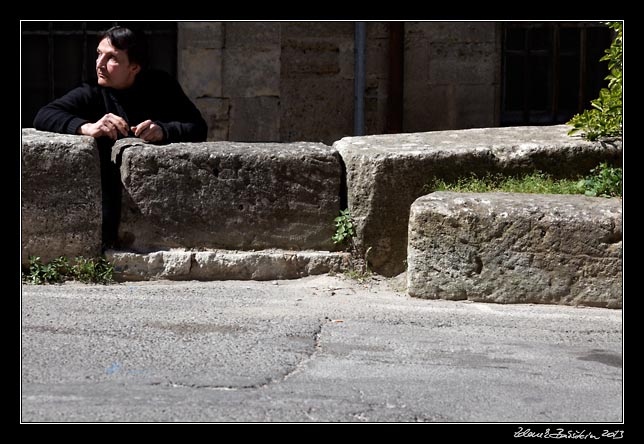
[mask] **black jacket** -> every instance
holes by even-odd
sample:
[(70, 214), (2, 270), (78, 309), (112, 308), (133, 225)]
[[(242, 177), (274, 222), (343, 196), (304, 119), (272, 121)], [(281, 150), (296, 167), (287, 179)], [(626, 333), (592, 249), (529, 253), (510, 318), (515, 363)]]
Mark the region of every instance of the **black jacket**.
[[(72, 90), (62, 97), (41, 108), (34, 119), (34, 127), (39, 130), (59, 133), (76, 134), (79, 127), (88, 122), (94, 123), (108, 113), (112, 113), (125, 119), (130, 127), (149, 119), (153, 121), (164, 130), (164, 143), (179, 142), (195, 142), (207, 140), (207, 126), (199, 111), (184, 93), (179, 83), (168, 74), (161, 71), (145, 70), (138, 73), (133, 86), (125, 90), (117, 90), (96, 85), (85, 84)], [(132, 133), (128, 137), (134, 137)]]

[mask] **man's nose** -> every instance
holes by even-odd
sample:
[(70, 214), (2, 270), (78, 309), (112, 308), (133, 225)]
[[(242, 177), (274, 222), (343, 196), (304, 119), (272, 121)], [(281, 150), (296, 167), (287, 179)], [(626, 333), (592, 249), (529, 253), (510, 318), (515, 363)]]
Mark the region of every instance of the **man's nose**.
[(100, 54), (97, 58), (96, 62), (96, 66), (99, 67), (104, 67), (105, 65), (105, 57), (101, 55)]

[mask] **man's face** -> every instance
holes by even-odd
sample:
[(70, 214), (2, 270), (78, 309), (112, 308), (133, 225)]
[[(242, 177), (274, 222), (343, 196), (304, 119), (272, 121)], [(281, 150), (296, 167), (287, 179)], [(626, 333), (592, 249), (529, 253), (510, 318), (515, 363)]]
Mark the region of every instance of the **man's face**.
[(134, 82), (136, 75), (140, 70), (140, 65), (134, 63), (130, 63), (127, 52), (113, 47), (108, 38), (104, 38), (99, 44), (97, 50), (96, 71), (99, 85), (116, 89), (122, 89), (129, 88)]

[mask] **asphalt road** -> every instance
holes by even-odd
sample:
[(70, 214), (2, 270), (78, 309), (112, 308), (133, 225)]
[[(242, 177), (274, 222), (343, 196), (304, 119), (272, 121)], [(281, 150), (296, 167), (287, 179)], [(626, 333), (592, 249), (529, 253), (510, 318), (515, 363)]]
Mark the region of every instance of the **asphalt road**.
[(78, 284), (22, 287), (21, 422), (414, 422), (502, 422), (506, 423), (623, 422), (622, 310), (543, 305), (506, 305), (413, 299), (396, 289), (396, 281), (381, 280), (362, 283), (343, 277), (321, 276), (291, 281), (267, 282), (151, 282), (98, 286)]

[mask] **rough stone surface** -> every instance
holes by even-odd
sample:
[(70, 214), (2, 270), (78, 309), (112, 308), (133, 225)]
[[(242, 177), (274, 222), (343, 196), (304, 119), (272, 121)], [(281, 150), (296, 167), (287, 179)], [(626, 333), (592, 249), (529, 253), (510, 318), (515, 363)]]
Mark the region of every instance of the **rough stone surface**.
[(315, 251), (286, 251), (282, 250), (244, 251), (216, 250), (204, 251), (169, 250), (142, 254), (114, 251), (109, 251), (105, 254), (115, 268), (115, 279), (123, 281), (132, 281), (166, 279), (171, 280), (261, 280), (290, 279), (341, 271), (347, 268), (350, 258), (348, 253)]
[(101, 225), (102, 221), (100, 164), (95, 140), (89, 137), (57, 134), (27, 129), (22, 129), (21, 163), (21, 238), (22, 266), (28, 265), (29, 256), (38, 256), (45, 263), (59, 256), (73, 257), (77, 256), (94, 257), (100, 254), (101, 246)]
[(604, 161), (621, 165), (622, 147), (621, 140), (592, 142), (566, 135), (570, 128), (567, 124), (542, 127), (515, 127), (441, 131), (421, 133), (348, 137), (335, 142), (333, 146), (339, 151), (346, 165), (348, 193), (348, 205), (357, 225), (357, 241), (364, 251), (371, 246), (369, 257), (373, 270), (384, 275), (392, 276), (404, 271), (407, 243), (407, 228), (409, 209), (414, 200), (428, 192), (427, 185), (435, 179), (453, 180), (475, 173), (499, 172), (513, 174), (540, 170), (556, 177), (570, 177), (588, 173), (591, 168)]
[(305, 142), (288, 144), (217, 142), (157, 146), (144, 144), (137, 139), (125, 139), (116, 144), (113, 153), (121, 152), (121, 178), (124, 190), (119, 235), (120, 248), (142, 253), (172, 248), (255, 250), (271, 248), (299, 250), (332, 250), (333, 221), (340, 209), (341, 164), (338, 154), (330, 147), (322, 144)]
[(618, 308), (622, 306), (622, 201), (617, 198), (610, 199), (575, 195), (548, 195), (505, 193), (468, 193), (436, 192), (418, 199), (411, 208), (409, 227), (408, 290), (411, 296), (436, 299), (466, 299), (476, 301), (504, 303), (554, 303)]

